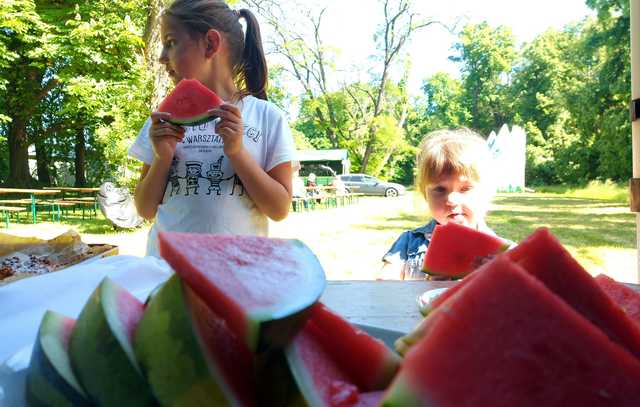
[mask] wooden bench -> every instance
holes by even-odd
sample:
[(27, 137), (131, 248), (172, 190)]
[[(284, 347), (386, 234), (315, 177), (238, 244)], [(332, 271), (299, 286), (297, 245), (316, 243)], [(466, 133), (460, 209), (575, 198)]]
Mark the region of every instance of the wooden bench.
[(61, 201), (57, 201), (63, 204), (72, 204), (74, 207), (74, 214), (75, 212), (75, 207), (80, 206), (82, 210), (82, 219), (86, 218), (85, 217), (85, 209), (89, 209), (93, 214), (94, 217), (97, 216), (97, 201), (93, 198), (87, 198), (89, 199), (81, 198), (66, 198)]
[(5, 226), (8, 230), (9, 226), (9, 220), (10, 214), (14, 213), (18, 215), (21, 212), (27, 212), (27, 209), (23, 207), (7, 206), (0, 206), (0, 212), (3, 214), (5, 222)]

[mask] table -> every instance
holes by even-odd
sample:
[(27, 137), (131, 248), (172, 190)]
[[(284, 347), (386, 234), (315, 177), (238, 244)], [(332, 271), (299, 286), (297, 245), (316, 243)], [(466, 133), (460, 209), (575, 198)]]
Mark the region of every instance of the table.
[(84, 193), (94, 193), (98, 192), (101, 188), (93, 187), (45, 187), (42, 189), (47, 190), (58, 190), (63, 192)]
[(29, 194), (31, 201), (31, 208), (33, 221), (34, 225), (37, 221), (36, 200), (36, 196), (50, 196), (60, 194), (62, 190), (56, 189), (28, 189), (6, 188), (0, 188), (0, 195), (5, 194)]
[(417, 297), (426, 290), (445, 287), (449, 287), (456, 283), (451, 281), (437, 281), (413, 280), (411, 281), (328, 281), (326, 289), (321, 298), (323, 303), (353, 323), (372, 326), (378, 328), (406, 333), (411, 331), (423, 318), (419, 311)]
[[(90, 206), (95, 216), (97, 214), (98, 205), (96, 195), (101, 189), (97, 187), (44, 187), (44, 189), (54, 189), (62, 191), (62, 200), (73, 204), (82, 206), (82, 218), (84, 219), (86, 206)], [(83, 194), (90, 194), (90, 196), (85, 197), (79, 196)], [(65, 196), (67, 193), (74, 194), (69, 197)], [(75, 206), (74, 208), (74, 214), (75, 212)]]

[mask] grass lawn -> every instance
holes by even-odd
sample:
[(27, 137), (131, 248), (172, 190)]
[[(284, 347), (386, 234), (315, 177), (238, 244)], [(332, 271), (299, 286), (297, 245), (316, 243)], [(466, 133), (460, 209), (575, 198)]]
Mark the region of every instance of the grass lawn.
[[(593, 275), (604, 272), (621, 281), (636, 282), (635, 218), (623, 201), (624, 194), (607, 194), (600, 190), (583, 189), (579, 191), (566, 189), (554, 191), (519, 194), (499, 194), (486, 221), (500, 235), (517, 242), (538, 227), (547, 226)], [(410, 192), (403, 197), (389, 198), (365, 197), (357, 204), (341, 208), (291, 214), (284, 221), (271, 224), (271, 235), (275, 237), (299, 238), (312, 248), (320, 259), (330, 279), (372, 279), (379, 268), (381, 257), (401, 232), (424, 224), (428, 218), (426, 205), (416, 193)], [(103, 218), (88, 220), (74, 218), (60, 224), (44, 222), (34, 225), (24, 223), (11, 225), (9, 233), (49, 238), (71, 227), (75, 228), (87, 243), (109, 243), (119, 245), (121, 254), (143, 255), (148, 226), (129, 232), (115, 232)]]

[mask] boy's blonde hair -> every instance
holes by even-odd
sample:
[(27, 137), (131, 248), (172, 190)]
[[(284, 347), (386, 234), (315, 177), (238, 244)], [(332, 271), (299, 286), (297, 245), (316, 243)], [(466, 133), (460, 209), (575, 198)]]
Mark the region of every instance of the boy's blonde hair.
[(466, 128), (438, 130), (426, 135), (420, 144), (417, 159), (417, 187), (427, 200), (427, 188), (445, 176), (455, 175), (464, 176), (478, 183), (490, 183), (491, 157), (486, 142), (478, 133)]

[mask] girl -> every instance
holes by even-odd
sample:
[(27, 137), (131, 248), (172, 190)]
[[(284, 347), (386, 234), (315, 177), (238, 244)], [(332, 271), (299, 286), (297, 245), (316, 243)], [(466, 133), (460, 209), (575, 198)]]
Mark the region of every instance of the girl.
[(424, 279), (425, 275), (421, 270), (424, 259), (431, 237), (436, 225), (443, 225), (449, 222), (457, 223), (495, 235), (493, 231), (487, 226), (484, 219), (495, 190), (491, 166), (492, 160), (484, 139), (473, 131), (464, 128), (455, 130), (440, 130), (427, 135), (422, 141), (417, 161), (417, 189), (423, 196), (427, 202), (432, 218), (427, 224), (413, 230), (403, 232), (383, 258), (382, 279)]
[[(232, 11), (223, 0), (176, 0), (161, 15), (161, 39), (163, 47), (160, 60), (175, 83), (184, 78), (196, 78), (228, 102), (209, 113), (219, 118), (197, 126), (176, 126), (166, 121), (171, 115), (161, 112), (153, 112), (128, 153), (144, 163), (135, 193), (136, 206), (140, 215), (149, 220), (155, 218), (147, 246), (147, 254), (158, 256), (157, 237), (158, 231), (268, 235), (268, 219), (281, 220), (287, 216), (291, 200), (291, 162), (294, 149), (289, 127), (281, 111), (266, 100), (267, 69), (257, 20), (249, 10)], [(246, 21), (246, 36), (240, 23), (241, 17)]]

